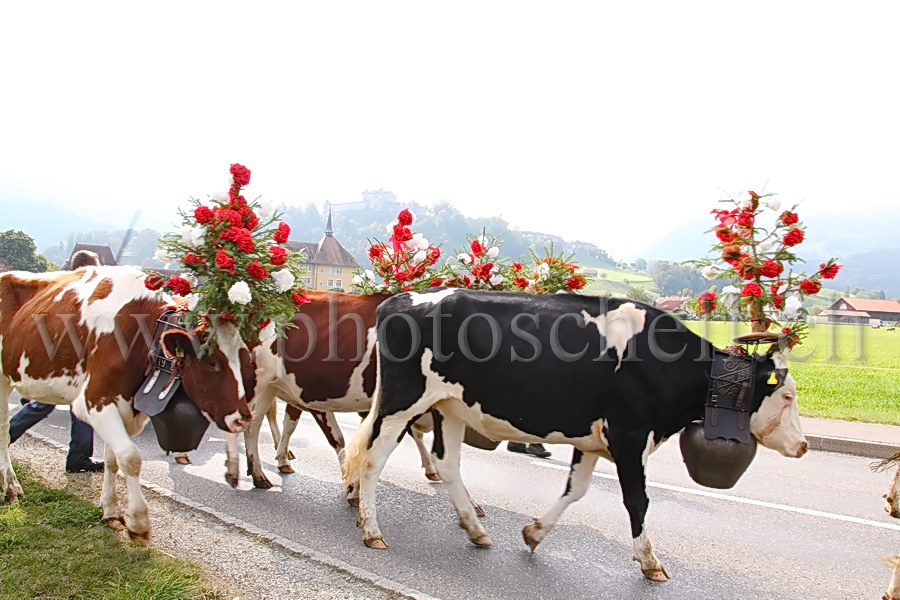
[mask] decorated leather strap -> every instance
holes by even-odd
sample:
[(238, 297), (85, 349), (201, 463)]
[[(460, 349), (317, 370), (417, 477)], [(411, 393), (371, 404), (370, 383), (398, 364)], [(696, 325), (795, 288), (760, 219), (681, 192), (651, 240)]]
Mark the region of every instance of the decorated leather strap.
[(748, 400), (753, 398), (756, 362), (753, 357), (739, 356), (717, 350), (712, 361), (705, 412), (704, 428), (706, 439), (732, 439), (741, 443), (749, 443), (751, 438), (750, 427), (750, 415), (755, 408)]

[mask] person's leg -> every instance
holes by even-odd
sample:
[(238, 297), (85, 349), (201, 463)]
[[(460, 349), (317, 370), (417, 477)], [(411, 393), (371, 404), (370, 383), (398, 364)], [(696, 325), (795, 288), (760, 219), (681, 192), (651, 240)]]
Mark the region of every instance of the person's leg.
[(25, 404), (11, 417), (9, 425), (10, 429), (10, 443), (14, 442), (27, 430), (51, 414), (55, 408), (55, 405), (32, 401)]
[(77, 418), (74, 414), (70, 412), (71, 420), (71, 438), (66, 463), (66, 470), (71, 472), (86, 471), (99, 471), (103, 469), (104, 462), (96, 462), (92, 460), (93, 448), (93, 430), (91, 426)]

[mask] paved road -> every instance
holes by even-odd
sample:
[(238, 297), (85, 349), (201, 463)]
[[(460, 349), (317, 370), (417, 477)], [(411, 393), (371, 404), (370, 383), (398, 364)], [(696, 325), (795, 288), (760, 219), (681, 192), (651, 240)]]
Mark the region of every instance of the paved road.
[[(485, 525), (495, 544), (487, 550), (469, 544), (440, 485), (424, 480), (412, 442), (407, 439), (389, 460), (378, 494), (380, 523), (391, 548), (384, 551), (367, 550), (355, 525), (355, 510), (342, 501), (337, 459), (311, 421), (304, 417), (293, 444), (298, 474), (280, 477), (274, 467), (274, 451), (265, 446), (262, 459), (277, 488), (267, 491), (255, 490), (246, 476), (234, 491), (222, 479), (224, 455), (220, 434), (211, 428), (189, 467), (177, 465), (158, 448), (150, 426), (138, 438), (145, 460), (144, 479), (289, 539), (438, 598), (483, 600), (564, 599), (755, 599), (807, 598), (842, 600), (881, 597), (890, 575), (879, 556), (900, 551), (900, 523), (885, 515), (881, 498), (890, 476), (869, 472), (867, 458), (823, 452), (813, 453), (798, 461), (761, 449), (753, 465), (734, 489), (721, 492), (697, 486), (688, 478), (675, 439), (664, 445), (651, 459), (649, 530), (656, 552), (673, 578), (663, 585), (645, 581), (634, 561), (627, 519), (611, 463), (599, 464), (592, 488), (581, 502), (571, 508), (534, 554), (521, 541), (520, 528), (548, 508), (564, 488), (569, 448), (551, 445), (552, 460), (534, 459), (502, 450), (491, 452), (465, 448), (462, 473), (472, 494), (486, 509)], [(61, 442), (68, 442), (68, 416), (63, 408), (39, 425), (36, 431)], [(349, 435), (357, 422), (354, 414), (339, 417)]]

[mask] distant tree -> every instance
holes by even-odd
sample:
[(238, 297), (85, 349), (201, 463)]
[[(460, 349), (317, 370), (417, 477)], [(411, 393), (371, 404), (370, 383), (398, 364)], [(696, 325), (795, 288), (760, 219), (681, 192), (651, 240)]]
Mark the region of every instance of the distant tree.
[(647, 271), (661, 295), (671, 296), (688, 289), (695, 293), (699, 293), (708, 288), (710, 283), (699, 273), (689, 266), (665, 261), (655, 261)]
[(604, 280), (606, 280), (608, 276), (609, 275), (605, 272), (601, 272), (599, 275), (600, 278)]
[(43, 272), (53, 270), (58, 270), (58, 266), (47, 259), (44, 255), (36, 253), (36, 246), (33, 239), (23, 231), (11, 229), (0, 233), (0, 261), (13, 270), (18, 270), (36, 272)]
[(631, 286), (629, 285), (626, 290), (625, 294), (627, 298), (647, 303), (651, 302), (652, 298), (648, 292), (642, 287)]
[(886, 299), (885, 293), (881, 290), (877, 289), (869, 290), (867, 294), (869, 299)]
[(634, 261), (634, 265), (636, 269), (640, 271), (644, 271), (647, 267), (647, 262), (644, 258), (638, 258)]

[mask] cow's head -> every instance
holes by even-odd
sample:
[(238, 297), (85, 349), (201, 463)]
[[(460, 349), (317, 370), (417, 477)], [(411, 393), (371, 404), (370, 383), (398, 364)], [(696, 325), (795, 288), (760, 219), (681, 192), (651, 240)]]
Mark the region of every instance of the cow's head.
[(167, 330), (161, 337), (162, 346), (167, 357), (176, 359), (180, 365), (180, 373), (185, 391), (189, 397), (206, 417), (224, 431), (235, 433), (241, 432), (249, 425), (252, 416), (249, 410), (242, 374), (240, 355), (248, 352), (235, 327), (220, 327), (215, 328), (216, 342), (214, 350), (198, 354), (206, 336), (214, 334), (205, 331), (174, 329)]
[(787, 371), (787, 361), (781, 352), (775, 352), (771, 357), (759, 363), (756, 372), (756, 393), (763, 396), (762, 403), (751, 419), (751, 431), (755, 438), (764, 446), (777, 451), (785, 456), (798, 458), (804, 455), (808, 449), (808, 443), (802, 431), (796, 400), (796, 385), (794, 379)]

